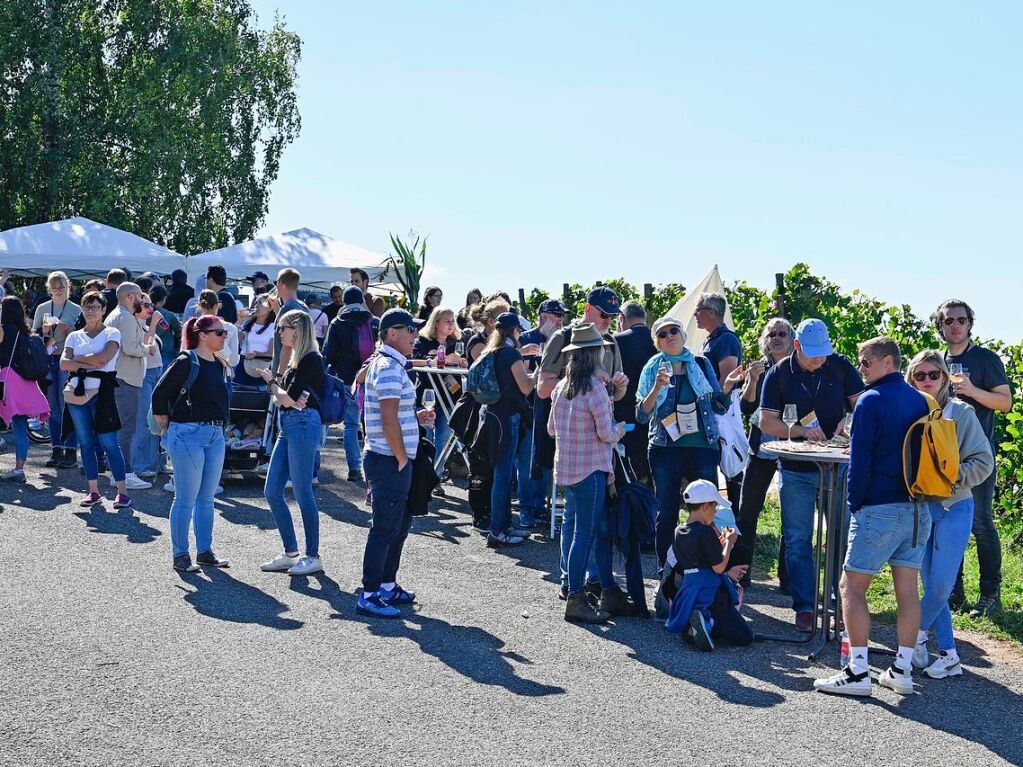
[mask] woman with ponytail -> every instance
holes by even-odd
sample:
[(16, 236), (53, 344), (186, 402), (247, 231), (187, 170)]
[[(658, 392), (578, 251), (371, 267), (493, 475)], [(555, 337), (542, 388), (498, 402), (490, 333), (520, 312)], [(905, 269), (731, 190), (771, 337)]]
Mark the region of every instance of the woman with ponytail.
[[(187, 320), (183, 334), (183, 351), (167, 368), (154, 389), (152, 403), (154, 419), (164, 433), (165, 445), (174, 467), (174, 499), (170, 513), (173, 569), (192, 573), (202, 565), (226, 567), (228, 562), (215, 556), (212, 548), (214, 497), (221, 475), (225, 454), (224, 427), (229, 418), (227, 376), (228, 362), (222, 357), (228, 333), (221, 319), (213, 314)], [(193, 518), (197, 552), (196, 565), (192, 562), (189, 551), (189, 528)], [(199, 368), (193, 377), (193, 367)]]

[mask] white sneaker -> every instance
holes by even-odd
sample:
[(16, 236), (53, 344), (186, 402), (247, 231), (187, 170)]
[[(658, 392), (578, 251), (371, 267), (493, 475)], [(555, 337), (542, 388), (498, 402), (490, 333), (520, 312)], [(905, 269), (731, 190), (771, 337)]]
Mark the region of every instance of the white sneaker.
[(269, 463), (262, 463), (255, 469), (255, 473), (260, 476), (264, 477), (267, 475), (269, 468)]
[(872, 692), (872, 685), (869, 670), (859, 673), (853, 673), (851, 666), (846, 666), (842, 671), (828, 678), (815, 680), (813, 684), (815, 689), (825, 693), (855, 696), (870, 696)]
[(918, 669), (926, 669), (930, 664), (929, 655), (926, 643), (921, 644), (917, 644), (912, 655), (912, 666)]
[(140, 490), (149, 489), (152, 487), (152, 483), (146, 481), (141, 479), (134, 473), (126, 473), (125, 480), (126, 488), (130, 490)]
[[(286, 482), (285, 489), (288, 490), (293, 490), (293, 484), (290, 479)], [(318, 487), (320, 483), (318, 477), (314, 477), (312, 481), (312, 487)]]
[(260, 565), (260, 569), (265, 572), (282, 572), (289, 571), (299, 560), (298, 556), (293, 557), (283, 553), (269, 561), (265, 562)]
[(914, 692), (914, 688), (911, 674), (911, 670), (903, 670), (893, 665), (880, 674), (878, 678), (879, 684), (892, 690), (902, 695), (909, 695)]
[(963, 674), (963, 669), (959, 658), (951, 656), (947, 651), (942, 650), (936, 660), (923, 671), (927, 676), (934, 679), (940, 679), (952, 676), (958, 676)]
[(321, 572), (323, 571), (320, 557), (302, 556), (291, 568), (287, 570), (288, 574), (294, 576), (303, 576)]
[(175, 492), (174, 480), (170, 479), (163, 487), (164, 490), (168, 492)]

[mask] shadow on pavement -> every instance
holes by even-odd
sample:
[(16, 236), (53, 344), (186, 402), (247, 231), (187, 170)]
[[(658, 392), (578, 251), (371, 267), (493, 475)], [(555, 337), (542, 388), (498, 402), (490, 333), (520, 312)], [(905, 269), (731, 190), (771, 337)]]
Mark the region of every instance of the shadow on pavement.
[(151, 542), (161, 535), (160, 531), (150, 526), (134, 515), (131, 509), (115, 510), (108, 511), (105, 502), (91, 507), (87, 511), (75, 512), (74, 515), (85, 521), (90, 532), (112, 535), (123, 535), (129, 543), (147, 544)]
[(0, 507), (7, 505), (16, 506), (37, 511), (52, 511), (71, 500), (71, 494), (59, 494), (63, 492), (68, 492), (68, 488), (53, 483), (43, 476), (44, 482), (42, 486), (34, 485), (29, 482), (24, 483), (0, 482)]
[(199, 613), (220, 620), (236, 623), (253, 623), (280, 630), (292, 630), (300, 628), (304, 625), (301, 621), (281, 616), (290, 609), (287, 605), (259, 589), (233, 578), (224, 569), (206, 568), (200, 573), (178, 573), (181, 580), (194, 588), (183, 598)]

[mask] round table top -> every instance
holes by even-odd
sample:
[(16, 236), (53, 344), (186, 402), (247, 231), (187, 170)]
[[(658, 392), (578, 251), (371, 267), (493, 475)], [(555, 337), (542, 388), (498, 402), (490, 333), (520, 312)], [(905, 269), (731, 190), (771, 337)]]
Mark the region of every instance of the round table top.
[(447, 367), (443, 368), (433, 367), (416, 367), (409, 372), (447, 375), (466, 376), (469, 371), (467, 368), (455, 367)]
[(761, 449), (766, 452), (774, 454), (786, 460), (819, 463), (828, 463), (845, 464), (849, 462), (850, 458), (846, 448), (817, 443), (795, 442), (789, 444), (787, 440), (773, 440), (761, 444)]

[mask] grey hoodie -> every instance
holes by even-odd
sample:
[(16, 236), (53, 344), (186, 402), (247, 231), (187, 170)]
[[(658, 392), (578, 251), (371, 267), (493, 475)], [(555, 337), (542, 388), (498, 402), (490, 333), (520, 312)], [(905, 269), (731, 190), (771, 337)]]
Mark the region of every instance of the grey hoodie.
[(955, 421), (959, 446), (960, 460), (959, 476), (953, 491), (953, 495), (941, 503), (946, 510), (955, 503), (971, 497), (973, 488), (986, 480), (994, 469), (994, 459), (990, 442), (985, 435), (972, 406), (958, 399), (951, 399), (943, 410), (943, 416)]

